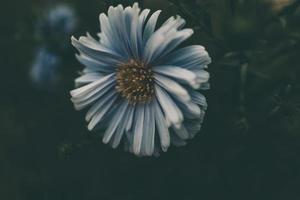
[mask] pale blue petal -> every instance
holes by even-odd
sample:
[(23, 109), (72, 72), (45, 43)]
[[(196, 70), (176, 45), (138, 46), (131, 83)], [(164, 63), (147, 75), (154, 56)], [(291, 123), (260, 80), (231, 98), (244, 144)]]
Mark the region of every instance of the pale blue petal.
[(155, 86), (156, 94), (157, 98), (159, 103), (162, 108), (167, 119), (170, 120), (171, 123), (177, 127), (181, 127), (180, 126), (183, 120), (183, 116), (181, 111), (167, 93), (158, 86), (157, 85)]
[(207, 71), (200, 69), (193, 69), (190, 71), (192, 71), (196, 74), (197, 78), (197, 82), (201, 84), (204, 83), (208, 82), (208, 81), (210, 77), (209, 73)]
[(102, 106), (102, 109), (97, 109), (97, 111), (93, 116), (89, 124), (88, 125), (88, 129), (90, 130), (94, 129), (95, 126), (103, 119), (104, 115), (108, 113), (112, 108), (114, 103), (115, 103), (116, 98), (112, 98), (112, 100), (107, 102), (108, 103), (104, 105), (106, 106)]
[(193, 30), (191, 29), (178, 30), (178, 28), (182, 26), (185, 22), (180, 18), (175, 20), (174, 18), (170, 18), (167, 22), (152, 35), (147, 42), (145, 46), (145, 49), (143, 53), (143, 59), (147, 65), (148, 64), (154, 62), (157, 58), (162, 57), (167, 54), (174, 49), (181, 43), (188, 38), (193, 34)]
[(185, 146), (187, 144), (186, 140), (181, 139), (178, 135), (177, 137), (177, 134), (174, 133), (174, 129), (173, 131), (172, 129), (170, 137), (171, 139), (171, 143), (175, 146), (182, 147), (180, 146)]
[[(174, 17), (170, 17), (163, 25), (150, 36), (149, 35), (149, 40), (147, 37), (147, 41), (144, 45), (144, 49), (142, 57), (145, 63), (148, 64), (153, 60), (156, 55), (157, 57), (157, 49), (165, 47), (167, 43), (170, 39), (167, 34), (167, 30), (171, 27), (171, 23), (175, 21), (175, 19)], [(178, 32), (175, 30), (173, 30), (173, 32)]]
[[(126, 127), (126, 131), (128, 132), (131, 128), (133, 126), (134, 114), (136, 112), (131, 112), (129, 116), (128, 115), (128, 119)], [(136, 107), (134, 106), (136, 105), (131, 105), (131, 106), (134, 111)]]
[(131, 28), (130, 41), (131, 41), (130, 45), (134, 58), (138, 60), (139, 58), (138, 38), (138, 30), (139, 14), (140, 10), (138, 6), (138, 4), (134, 4), (132, 8), (132, 15)]
[(162, 24), (161, 29), (162, 29), (166, 32), (170, 31), (171, 30), (181, 30), (184, 26), (186, 24), (185, 20), (178, 15), (175, 17), (177, 18), (173, 17), (173, 16), (168, 19)]
[(118, 52), (126, 56), (127, 59), (131, 58), (130, 57), (130, 52), (128, 46), (127, 39), (128, 41), (127, 34), (125, 24), (124, 11), (122, 6), (120, 5), (116, 7), (110, 7), (108, 11), (108, 17), (112, 31), (116, 34), (116, 37), (114, 37), (114, 41), (113, 42), (118, 44)]
[(207, 68), (207, 65), (211, 63), (211, 59), (204, 47), (199, 45), (194, 45), (186, 47), (177, 50), (167, 55), (161, 62), (169, 65), (173, 65), (183, 67), (189, 69), (197, 68), (198, 69), (202, 69)]
[(119, 146), (117, 145), (119, 145), (125, 131), (126, 126), (128, 122), (129, 118), (132, 114), (134, 111), (134, 107), (130, 105), (129, 105), (125, 113), (123, 118), (121, 120), (114, 136), (112, 143), (112, 147), (115, 148)]
[(189, 92), (192, 98), (192, 101), (201, 106), (205, 109), (207, 108), (207, 104), (206, 97), (200, 93), (196, 91), (192, 90), (189, 90)]
[(144, 155), (149, 156), (153, 154), (154, 150), (155, 129), (155, 124), (154, 117), (153, 108), (152, 104), (146, 104), (145, 107), (145, 113), (144, 111), (145, 116), (144, 120), (143, 131), (142, 142), (140, 155)]
[(180, 125), (182, 126), (178, 128), (176, 127), (172, 127), (174, 131), (175, 134), (180, 138), (184, 140), (188, 139), (189, 138), (189, 134), (186, 129), (184, 125)]
[(86, 56), (98, 61), (110, 63), (119, 63), (123, 61), (124, 61), (124, 57), (123, 57), (112, 50), (107, 48), (103, 46), (97, 45), (87, 40), (90, 40), (86, 37), (82, 36), (78, 41), (76, 38), (72, 37), (72, 42), (73, 46), (77, 48), (77, 50)]
[(149, 125), (149, 130), (148, 141), (146, 147), (146, 154), (149, 156), (153, 154), (154, 153), (155, 145), (155, 124), (154, 107), (152, 102), (150, 105), (150, 111), (149, 109), (150, 114)]
[(87, 31), (86, 36), (90, 41), (95, 43), (98, 44), (102, 45), (102, 43), (94, 38), (94, 37), (91, 36), (89, 32), (88, 33)]
[(156, 26), (157, 20), (161, 12), (161, 10), (157, 10), (159, 11), (154, 12), (149, 19), (145, 27), (143, 35), (143, 44), (145, 47), (146, 43), (150, 37), (152, 35), (154, 31)]
[(71, 99), (75, 106), (75, 108), (79, 109), (79, 110), (84, 108), (92, 103), (108, 92), (114, 90), (115, 84), (115, 80), (113, 79), (109, 79), (100, 84), (94, 89), (90, 91), (87, 93), (82, 93), (79, 95), (73, 95)]
[(196, 89), (200, 87), (200, 83), (198, 82), (196, 74), (193, 72), (184, 68), (182, 68), (174, 66), (170, 66), (164, 65), (166, 66), (158, 66), (153, 68), (153, 71), (160, 74), (173, 78), (182, 83), (188, 84), (194, 88)]
[(139, 155), (143, 156), (147, 155), (146, 153), (147, 143), (151, 141), (149, 139), (150, 131), (149, 133), (150, 129), (149, 125), (150, 119), (150, 112), (149, 108), (150, 109), (148, 104), (145, 104), (144, 107), (144, 115), (143, 132), (141, 142), (141, 147)]
[(106, 75), (104, 75), (100, 73), (95, 72), (91, 73), (88, 73), (81, 76), (75, 79), (75, 86), (78, 87), (85, 85), (98, 80), (104, 77)]
[(208, 82), (204, 83), (201, 84), (199, 89), (204, 90), (209, 90), (210, 88), (210, 83)]
[(153, 103), (154, 114), (157, 131), (159, 135), (161, 146), (163, 151), (167, 151), (167, 150), (170, 145), (170, 134), (168, 128), (166, 124), (167, 124), (162, 112), (161, 107), (160, 109), (159, 105), (156, 100)]
[(96, 72), (111, 73), (115, 71), (115, 67), (113, 67), (114, 63), (103, 63), (105, 62), (95, 60), (89, 57), (84, 55), (85, 54), (78, 55), (77, 53), (76, 57), (80, 63), (84, 65), (86, 68), (85, 67), (85, 72)]
[(163, 45), (159, 48), (157, 50), (156, 54), (157, 54), (153, 59), (153, 60), (162, 58), (173, 50), (179, 45), (186, 40), (194, 33), (192, 29), (185, 29), (176, 33), (170, 34), (171, 35), (167, 37), (170, 38), (169, 41), (167, 39), (165, 43), (167, 45), (163, 46)]
[(103, 143), (108, 143), (112, 137), (116, 130), (119, 124), (124, 116), (126, 112), (126, 110), (128, 106), (129, 105), (127, 101), (124, 101), (119, 107), (117, 111), (116, 111), (114, 116), (111, 120), (110, 124), (106, 130), (103, 137)]
[(97, 34), (97, 35), (99, 38), (99, 42), (104, 46), (107, 48), (112, 48), (113, 49), (111, 46), (111, 45), (106, 35), (105, 34), (100, 32), (100, 33)]
[(175, 97), (174, 99), (177, 104), (177, 105), (181, 110), (183, 113), (185, 118), (191, 118), (189, 119), (199, 118), (201, 114), (201, 110), (199, 106), (191, 101), (186, 101), (181, 98)]
[(125, 151), (129, 151), (130, 153), (134, 153), (133, 150), (133, 140), (134, 136), (132, 135), (134, 135), (132, 131), (126, 131), (126, 139), (124, 140), (125, 146), (124, 144)]
[(126, 7), (124, 11), (124, 24), (125, 28), (124, 30), (126, 33), (124, 37), (125, 38), (124, 41), (128, 50), (128, 51), (132, 57), (133, 55), (132, 56), (131, 43), (131, 30), (133, 14), (132, 9), (131, 7)]
[(99, 99), (105, 95), (113, 90), (115, 86), (112, 84), (106, 84), (102, 86), (101, 85), (101, 90), (98, 90), (98, 92), (91, 95), (89, 93), (88, 97), (80, 98), (73, 98), (71, 99), (74, 104), (74, 107), (78, 110), (84, 109), (86, 107), (94, 103)]
[(150, 10), (148, 9), (146, 9), (142, 11), (139, 17), (138, 24), (138, 29), (137, 27), (138, 31), (137, 33), (138, 41), (138, 47), (139, 57), (143, 56), (142, 55), (143, 45), (143, 35), (144, 25), (146, 21), (146, 19), (148, 15), (150, 12)]
[(114, 78), (115, 74), (110, 74), (94, 82), (79, 88), (75, 89), (71, 91), (70, 92), (71, 96), (72, 94), (72, 98), (83, 98), (87, 95), (91, 93), (94, 94), (94, 90), (98, 88), (98, 87), (107, 82), (115, 81), (114, 80)]
[(188, 93), (186, 89), (181, 86), (181, 85), (170, 79), (165, 76), (162, 76), (158, 74), (156, 74), (154, 75), (156, 83), (158, 84), (168, 92), (174, 95), (187, 101), (191, 100), (191, 98)]
[(102, 38), (104, 39), (100, 41), (103, 42), (104, 46), (109, 47), (116, 52), (121, 53), (120, 49), (118, 45), (118, 42), (115, 42), (118, 40), (118, 36), (114, 30), (112, 28), (108, 18), (104, 13), (101, 13), (99, 16), (100, 25), (101, 33), (101, 40)]
[(90, 121), (93, 116), (98, 112), (100, 112), (100, 111), (103, 107), (104, 106), (109, 102), (114, 102), (117, 98), (117, 93), (114, 91), (109, 92), (107, 95), (105, 95), (101, 98), (90, 108), (89, 109), (87, 113), (85, 119), (87, 120), (85, 121)]
[(142, 139), (143, 134), (144, 116), (144, 109), (145, 111), (144, 105), (138, 105), (136, 109), (135, 118), (135, 120), (133, 132), (134, 133), (133, 140), (133, 150), (134, 154), (139, 155), (141, 151)]

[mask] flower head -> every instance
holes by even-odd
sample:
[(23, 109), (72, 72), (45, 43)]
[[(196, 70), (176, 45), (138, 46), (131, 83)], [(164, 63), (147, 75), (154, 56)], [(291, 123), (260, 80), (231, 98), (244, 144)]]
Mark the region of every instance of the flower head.
[(159, 152), (159, 148), (166, 152), (170, 144), (179, 145), (184, 145), (186, 140), (192, 138), (200, 129), (207, 105), (205, 97), (196, 90), (201, 89), (208, 89), (209, 72), (205, 71), (211, 59), (203, 46), (196, 45), (179, 48), (177, 47), (194, 33), (192, 29), (184, 29), (185, 20), (178, 16), (169, 18), (160, 28), (156, 28), (157, 19), (161, 11), (156, 11), (150, 16), (150, 9), (141, 10), (136, 2), (132, 7), (125, 8), (121, 5), (109, 8), (108, 15), (100, 13), (100, 21), (101, 31), (98, 35), (99, 39), (95, 39), (88, 34), (77, 39), (72, 36), (72, 44), (79, 52), (77, 58), (85, 67), (81, 76), (74, 81), (78, 88), (71, 91), (72, 99), (76, 109), (80, 110), (89, 107), (86, 118), (89, 123), (88, 129), (104, 128), (103, 143), (110, 143), (115, 149), (123, 140), (128, 151), (140, 156), (149, 156)]
[(69, 6), (66, 4), (60, 4), (55, 6), (47, 11), (45, 16), (38, 22), (37, 31), (38, 35), (42, 37), (56, 36), (57, 37), (64, 37), (69, 35), (72, 34), (75, 29), (76, 25), (76, 18), (74, 10)]
[(31, 80), (34, 84), (35, 87), (40, 88), (44, 88), (51, 89), (52, 86), (54, 86), (58, 79), (58, 68), (60, 64), (61, 60), (60, 59), (55, 53), (51, 52), (44, 47), (43, 47), (38, 50), (35, 58), (33, 62), (32, 67), (30, 71), (30, 76)]

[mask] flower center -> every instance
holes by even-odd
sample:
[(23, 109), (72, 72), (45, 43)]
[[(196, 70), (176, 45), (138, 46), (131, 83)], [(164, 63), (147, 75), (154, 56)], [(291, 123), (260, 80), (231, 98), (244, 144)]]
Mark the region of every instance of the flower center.
[(151, 69), (146, 67), (143, 63), (132, 60), (127, 63), (123, 64), (118, 68), (117, 75), (117, 81), (116, 88), (119, 93), (131, 103), (144, 103), (149, 102), (152, 98), (154, 94), (154, 82), (153, 73)]

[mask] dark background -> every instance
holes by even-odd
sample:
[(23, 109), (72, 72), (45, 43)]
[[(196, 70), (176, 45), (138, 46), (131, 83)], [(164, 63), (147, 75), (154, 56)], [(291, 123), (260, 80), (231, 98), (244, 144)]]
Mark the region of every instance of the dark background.
[[(67, 1), (9, 0), (0, 3), (0, 82), (0, 200), (65, 200), (124, 199), (128, 200), (147, 199), (252, 199), (300, 199), (300, 75), (300, 10), (299, 1), (275, 0), (170, 0), (140, 1), (144, 7), (163, 10), (162, 21), (169, 16), (179, 14), (187, 20), (188, 26), (195, 29), (195, 33), (188, 43), (205, 45), (214, 62), (209, 67), (211, 78), (211, 89), (205, 92), (209, 106), (201, 132), (186, 147), (177, 148), (173, 147), (157, 158), (138, 158), (120, 149), (114, 150), (102, 143), (97, 133), (87, 131), (83, 112), (76, 112), (71, 104), (69, 92), (74, 86), (73, 81), (82, 67), (74, 58), (75, 51), (68, 42), (71, 34), (77, 37), (88, 31), (94, 35), (99, 29), (98, 14), (106, 11), (108, 6), (117, 4), (130, 5), (134, 1), (74, 0)], [(49, 9), (61, 2), (69, 6), (75, 11), (77, 28), (71, 33), (59, 35), (44, 30), (39, 24), (47, 24), (45, 18)], [(33, 82), (28, 74), (41, 45), (61, 59), (55, 72), (57, 77), (53, 80)]]

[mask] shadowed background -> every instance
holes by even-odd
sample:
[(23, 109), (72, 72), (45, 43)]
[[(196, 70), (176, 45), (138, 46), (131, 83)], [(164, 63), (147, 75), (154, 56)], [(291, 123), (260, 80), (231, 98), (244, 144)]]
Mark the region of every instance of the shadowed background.
[(68, 1), (34, 0), (23, 1), (11, 0), (2, 3), (0, 9), (0, 64), (1, 68), (0, 101), (0, 200), (41, 200), (150, 199), (299, 199), (300, 167), (300, 2), (293, 0), (149, 0), (139, 1), (142, 6), (153, 10), (162, 9), (161, 23), (170, 16), (179, 14), (187, 20), (187, 26), (195, 29), (195, 34), (186, 44), (204, 44), (214, 61), (209, 67), (211, 78), (211, 89), (205, 92), (209, 106), (201, 132), (184, 147), (178, 148), (173, 147), (157, 158), (138, 158), (123, 151), (122, 146), (116, 150), (102, 143), (98, 132), (87, 132), (84, 112), (76, 112), (71, 104), (69, 92), (74, 86), (74, 81), (82, 67), (76, 60), (74, 55), (75, 51), (70, 44), (70, 35), (81, 36), (87, 31), (94, 35), (99, 31), (98, 14), (106, 11), (109, 5), (132, 5), (133, 1), (77, 0)]

